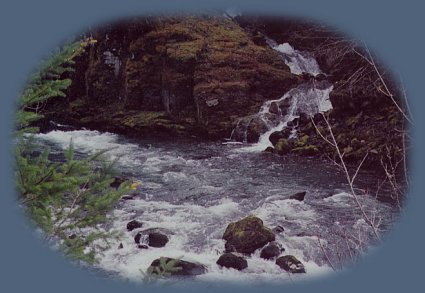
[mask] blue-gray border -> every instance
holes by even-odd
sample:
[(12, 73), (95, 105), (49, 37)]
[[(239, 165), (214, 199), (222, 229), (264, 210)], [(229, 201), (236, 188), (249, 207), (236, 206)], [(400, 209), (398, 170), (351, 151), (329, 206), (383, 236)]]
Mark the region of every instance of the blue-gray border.
[[(35, 238), (32, 228), (28, 226), (14, 200), (14, 192), (11, 168), (12, 158), (10, 151), (10, 130), (12, 126), (13, 102), (29, 74), (46, 55), (67, 37), (74, 35), (91, 25), (123, 16), (138, 15), (157, 11), (170, 12), (225, 7), (243, 7), (257, 13), (270, 13), (322, 20), (343, 30), (355, 38), (364, 40), (396, 74), (402, 76), (414, 114), (416, 127), (412, 131), (414, 139), (414, 148), (411, 152), (411, 166), (413, 182), (406, 211), (381, 247), (364, 259), (353, 269), (330, 278), (323, 278), (286, 288), (292, 290), (323, 292), (351, 292), (372, 291), (396, 292), (423, 287), (424, 235), (421, 225), (425, 221), (421, 209), (425, 206), (423, 194), (424, 182), (421, 178), (424, 164), (424, 137), (421, 131), (424, 122), (419, 110), (425, 105), (422, 98), (425, 42), (421, 28), (425, 27), (423, 15), (424, 8), (420, 0), (402, 1), (339, 0), (257, 1), (199, 1), (85, 0), (37, 0), (16, 0), (0, 3), (1, 38), (0, 51), (1, 130), (0, 171), (1, 184), (0, 205), (1, 226), (0, 257), (0, 286), (3, 292), (23, 292), (29, 290), (39, 292), (137, 292), (146, 289), (137, 285), (93, 275), (72, 265), (60, 256), (41, 246)], [(244, 291), (268, 290), (277, 292), (285, 288), (262, 285), (258, 287), (243, 288)], [(199, 287), (187, 287), (173, 290), (196, 291)], [(221, 291), (233, 291), (237, 288), (224, 286)], [(165, 292), (171, 288), (154, 289)]]

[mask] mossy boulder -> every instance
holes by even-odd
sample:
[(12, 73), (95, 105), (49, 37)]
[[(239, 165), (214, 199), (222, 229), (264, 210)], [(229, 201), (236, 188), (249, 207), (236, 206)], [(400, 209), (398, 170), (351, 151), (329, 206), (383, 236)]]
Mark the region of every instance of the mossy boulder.
[(290, 137), (291, 130), (288, 128), (283, 129), (285, 130), (273, 132), (269, 137), (269, 141), (275, 146), (279, 139), (283, 138), (284, 139), (288, 139), (289, 135)]
[(275, 240), (275, 235), (272, 230), (268, 228), (263, 225), (263, 221), (259, 218), (255, 216), (249, 216), (234, 223), (230, 223), (227, 227), (224, 233), (222, 238), (226, 241), (225, 248), (226, 252), (237, 252), (247, 254), (251, 254), (256, 250), (262, 247), (268, 243)]
[(290, 255), (285, 255), (287, 256), (283, 256), (276, 259), (276, 264), (281, 268), (288, 272), (293, 273), (306, 273), (305, 268), (303, 264), (294, 256)]
[(288, 153), (290, 150), (290, 144), (289, 144), (287, 139), (281, 138), (276, 142), (275, 149), (277, 153), (281, 155), (284, 154)]
[(185, 261), (183, 260), (166, 257), (162, 257), (153, 261), (148, 269), (148, 273), (152, 275), (171, 276), (192, 276), (204, 274), (207, 270), (205, 266), (199, 263)]

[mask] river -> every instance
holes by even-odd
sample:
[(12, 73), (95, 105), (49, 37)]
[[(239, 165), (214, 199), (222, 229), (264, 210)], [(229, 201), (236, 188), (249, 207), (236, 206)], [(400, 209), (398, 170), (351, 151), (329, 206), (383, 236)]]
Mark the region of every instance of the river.
[[(330, 263), (338, 269), (375, 242), (371, 230), (362, 218), (361, 214), (351, 195), (344, 175), (329, 161), (293, 156), (281, 156), (255, 151), (246, 151), (248, 144), (223, 144), (219, 142), (201, 142), (193, 140), (179, 140), (129, 139), (116, 134), (85, 130), (63, 131), (58, 130), (36, 135), (39, 144), (51, 147), (51, 157), (57, 160), (72, 138), (77, 156), (84, 157), (104, 149), (111, 149), (106, 154), (109, 159), (119, 158), (117, 169), (122, 175), (141, 183), (133, 199), (121, 201), (111, 213), (111, 222), (101, 228), (110, 231), (122, 232), (120, 239), (112, 240), (108, 249), (100, 254), (95, 269), (107, 274), (141, 282), (143, 276), (140, 270), (145, 271), (154, 259), (164, 256), (199, 262), (207, 266), (207, 273), (194, 278), (200, 281), (215, 281), (220, 280), (254, 282), (284, 281), (317, 277), (332, 271)], [(258, 250), (248, 258), (248, 268), (242, 271), (221, 268), (215, 263), (224, 250), (224, 242), (221, 238), (228, 224), (251, 214), (260, 217), (267, 227), (273, 228), (279, 225), (285, 230), (277, 235), (276, 241), (281, 243), (285, 249), (283, 255), (292, 254), (304, 263), (307, 273), (290, 276), (271, 261), (260, 258)], [(357, 177), (357, 187), (368, 192), (359, 199), (369, 215), (375, 215), (381, 219), (380, 230), (385, 231), (390, 229), (398, 214), (398, 208), (388, 198), (385, 189), (381, 189), (379, 195), (375, 196), (380, 176), (372, 171), (362, 170)], [(139, 249), (133, 239), (137, 231), (149, 228), (160, 228), (166, 230), (170, 240), (164, 248)], [(143, 222), (143, 227), (130, 232), (126, 231), (126, 223), (134, 219)], [(289, 198), (293, 193), (306, 191), (305, 200), (299, 201)], [(124, 247), (119, 249), (120, 242)]]

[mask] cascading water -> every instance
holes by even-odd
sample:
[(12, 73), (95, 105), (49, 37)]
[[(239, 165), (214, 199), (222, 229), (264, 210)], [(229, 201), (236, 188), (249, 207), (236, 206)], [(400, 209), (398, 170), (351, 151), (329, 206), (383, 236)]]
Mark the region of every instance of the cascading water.
[[(265, 102), (257, 114), (241, 119), (231, 136), (245, 142), (251, 139), (247, 130), (255, 124), (263, 130), (258, 143), (250, 147), (230, 146), (209, 142), (171, 140), (167, 141), (142, 139), (130, 140), (115, 134), (84, 130), (58, 131), (35, 135), (35, 139), (42, 145), (51, 147), (53, 157), (59, 161), (64, 150), (72, 140), (77, 156), (85, 157), (102, 149), (111, 149), (105, 154), (111, 159), (120, 158), (117, 167), (122, 176), (142, 182), (132, 199), (122, 199), (115, 209), (108, 214), (110, 223), (95, 228), (104, 231), (115, 232), (120, 238), (110, 240), (109, 246), (102, 242), (95, 244), (105, 248), (99, 254), (99, 261), (93, 268), (107, 274), (137, 281), (143, 281), (143, 274), (152, 262), (160, 257), (169, 257), (202, 263), (207, 268), (207, 272), (190, 280), (219, 282), (232, 281), (250, 282), (291, 281), (330, 272), (329, 262), (340, 263), (351, 259), (354, 251), (363, 251), (347, 240), (346, 235), (358, 236), (363, 246), (369, 244), (374, 236), (349, 192), (345, 176), (335, 171), (334, 167), (312, 158), (290, 157), (284, 161), (275, 157), (251, 152), (240, 152), (235, 150), (248, 150), (261, 151), (271, 144), (268, 139), (272, 132), (281, 130), (302, 113), (309, 116), (331, 109), (329, 97), (333, 85), (325, 81), (318, 82), (313, 80), (290, 90), (279, 99)], [(248, 267), (242, 271), (220, 267), (216, 262), (225, 249), (225, 241), (221, 238), (228, 224), (248, 215), (257, 215), (269, 228), (284, 227), (283, 231), (276, 233), (276, 241), (282, 244), (285, 250), (282, 254), (296, 256), (305, 266), (306, 274), (289, 275), (276, 265), (274, 260), (261, 259), (259, 250), (247, 257)], [(364, 196), (362, 200), (363, 208), (368, 214), (379, 215), (381, 219), (381, 230), (385, 232), (392, 224), (398, 208), (373, 196)], [(285, 46), (274, 46), (285, 57), (293, 73), (308, 72), (314, 76), (321, 72), (316, 63), (306, 55)], [(141, 250), (134, 239), (138, 232), (148, 229), (160, 229), (166, 232), (170, 240), (165, 247), (151, 247)], [(357, 177), (360, 188), (378, 187), (381, 194), (385, 194), (385, 188), (379, 184), (379, 177), (371, 171), (360, 170)], [(126, 224), (133, 220), (142, 221), (143, 227), (127, 232)], [(290, 196), (299, 191), (306, 191), (306, 198), (302, 201), (294, 200)], [(325, 258), (324, 251), (329, 251)]]
[[(310, 117), (314, 116), (316, 113), (325, 112), (333, 108), (329, 98), (329, 95), (333, 88), (333, 85), (326, 81), (317, 81), (313, 79), (290, 90), (279, 99), (266, 101), (262, 106), (257, 114), (241, 118), (232, 132), (230, 139), (232, 141), (253, 142), (253, 140), (258, 140), (254, 145), (241, 149), (244, 151), (262, 151), (273, 144), (269, 140), (269, 135), (276, 131), (281, 131), (292, 121), (302, 113)], [(322, 73), (316, 60), (307, 53), (295, 50), (287, 43), (277, 45), (272, 39), (266, 39), (269, 46), (280, 53), (286, 64), (289, 66), (291, 73), (298, 75), (305, 73), (315, 77)], [(250, 139), (250, 127), (257, 131), (262, 130), (258, 138)]]
[[(140, 270), (145, 272), (153, 260), (162, 257), (181, 257), (185, 260), (199, 262), (207, 266), (207, 273), (196, 277), (195, 281), (211, 281), (218, 284), (224, 281), (258, 282), (289, 281), (314, 277), (331, 271), (320, 247), (317, 243), (317, 235), (321, 234), (321, 241), (333, 263), (340, 263), (340, 257), (349, 259), (351, 251), (347, 250), (346, 244), (339, 235), (360, 235), (366, 243), (372, 236), (353, 199), (347, 192), (346, 177), (335, 171), (334, 167), (310, 158), (292, 157), (282, 160), (252, 152), (234, 152), (241, 146), (224, 146), (218, 143), (180, 140), (161, 141), (157, 140), (130, 140), (115, 134), (84, 130), (72, 131), (54, 131), (44, 134), (38, 134), (34, 137), (41, 145), (50, 146), (52, 155), (59, 160), (64, 148), (68, 147), (72, 139), (77, 156), (87, 156), (103, 149), (111, 149), (106, 154), (111, 160), (118, 157), (117, 169), (131, 180), (139, 180), (141, 185), (132, 199), (121, 200), (117, 207), (110, 214), (110, 223), (97, 229), (112, 231), (120, 235), (118, 239), (111, 239), (108, 247), (103, 241), (95, 244), (107, 248), (99, 253), (99, 263), (93, 268), (107, 274), (137, 281), (144, 280)], [(289, 276), (272, 261), (261, 259), (259, 250), (247, 258), (248, 268), (242, 271), (218, 267), (216, 262), (226, 246), (222, 237), (227, 225), (251, 214), (255, 215), (262, 219), (267, 227), (273, 228), (279, 225), (284, 227), (284, 231), (276, 235), (276, 241), (282, 244), (286, 254), (293, 255), (304, 263), (307, 273)], [(147, 229), (160, 229), (166, 232), (170, 240), (165, 247), (158, 248), (140, 249), (133, 239), (137, 233)], [(378, 200), (373, 196), (361, 198), (367, 213), (381, 215), (383, 229), (391, 223), (398, 208)], [(378, 178), (371, 172), (361, 170), (358, 175), (359, 189), (377, 185)], [(143, 227), (127, 232), (126, 225), (131, 219), (143, 222)], [(306, 198), (302, 202), (289, 198), (293, 193), (306, 190)], [(279, 100), (266, 104), (271, 107)], [(379, 194), (386, 194), (382, 187)], [(337, 250), (340, 255), (330, 253)]]

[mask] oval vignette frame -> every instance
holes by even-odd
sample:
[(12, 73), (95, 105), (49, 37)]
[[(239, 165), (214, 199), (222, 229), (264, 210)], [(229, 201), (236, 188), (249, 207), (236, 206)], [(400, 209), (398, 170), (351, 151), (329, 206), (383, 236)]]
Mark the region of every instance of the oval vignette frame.
[[(357, 265), (360, 267), (367, 269), (370, 263), (369, 258), (374, 262), (379, 262), (379, 257), (384, 253), (385, 247), (383, 247), (382, 249), (382, 253), (380, 248), (376, 253), (376, 255), (372, 256), (372, 254), (368, 255), (367, 259), (363, 260), (361, 264)], [(415, 210), (412, 206), (412, 204), (410, 203), (413, 199), (411, 199), (408, 202), (406, 210), (407, 210), (407, 215), (403, 217), (401, 221), (402, 223), (396, 225), (396, 230), (400, 230), (395, 232), (399, 232), (402, 230), (403, 226), (407, 226), (403, 223), (408, 219), (411, 218), (410, 213)], [(408, 74), (405, 75), (406, 82), (406, 86), (409, 90), (412, 89), (413, 94), (409, 94), (409, 98), (411, 99), (412, 103), (416, 103), (417, 102), (415, 98), (415, 86), (410, 87), (412, 86), (409, 85), (413, 82), (408, 82), (410, 81)], [(391, 235), (396, 233), (394, 232), (389, 234), (388, 240), (385, 241), (383, 246), (390, 246), (391, 242), (395, 241), (393, 237), (395, 236)], [(364, 272), (361, 273), (356, 269), (355, 269), (347, 274), (348, 279), (350, 276), (348, 275), (359, 273), (364, 276), (363, 277), (363, 278), (367, 278), (364, 274), (366, 273)], [(72, 274), (76, 274), (82, 277), (82, 276), (79, 272), (73, 269), (72, 268), (70, 272), (68, 267), (68, 269), (65, 269)], [(411, 164), (413, 172), (412, 172), (415, 178), (417, 174), (416, 169), (417, 169), (415, 164)], [(328, 280), (333, 282), (342, 277), (341, 281), (344, 282), (345, 276), (339, 276), (333, 280)], [(390, 68), (398, 68), (396, 67), (391, 66), (388, 62), (385, 62), (385, 58), (383, 58), (384, 62), (384, 64)], [(47, 259), (50, 259), (56, 262), (58, 261), (60, 262), (62, 261), (58, 260), (50, 255), (51, 256), (47, 256)], [(384, 50), (373, 50), (380, 56), (383, 56), (380, 54), (386, 51)], [(83, 277), (85, 280), (93, 285), (94, 283), (87, 278)], [(300, 287), (307, 286), (309, 286), (309, 284), (304, 284), (306, 285), (301, 284)], [(301, 10), (300, 7), (294, 9), (300, 9), (299, 12), (302, 13), (302, 9)], [(372, 10), (375, 8), (370, 8), (372, 12), (377, 10)], [(57, 272), (56, 274), (52, 272), (51, 271), (52, 275), (57, 275)], [(381, 280), (378, 275), (377, 277), (379, 281), (380, 280)], [(119, 286), (118, 284), (114, 284), (113, 286)], [(415, 189), (413, 189), (414, 191), (410, 194), (414, 194)], [(419, 249), (419, 240), (417, 244), (418, 246)], [(324, 17), (324, 21), (326, 21), (326, 17)], [(415, 180), (412, 182), (416, 183), (417, 182)], [(382, 275), (382, 280), (385, 279)], [(390, 242), (389, 244), (386, 244), (386, 242)], [(44, 53), (47, 50), (43, 50)], [(407, 64), (412, 64), (412, 62), (411, 62)], [(417, 200), (417, 196), (416, 198), (413, 200)], [(326, 283), (322, 285), (326, 286)], [(373, 267), (373, 263), (372, 265), (371, 269)], [(412, 78), (412, 80), (416, 80), (414, 79)], [(36, 275), (40, 277), (38, 274)], [(27, 66), (27, 64), (24, 65)], [(43, 277), (40, 278), (43, 279)], [(408, 279), (410, 279), (409, 276)], [(96, 286), (100, 284), (95, 285)], [(404, 73), (403, 76), (404, 78)], [(84, 271), (83, 274), (85, 273)], [(71, 285), (74, 286), (76, 285)]]

